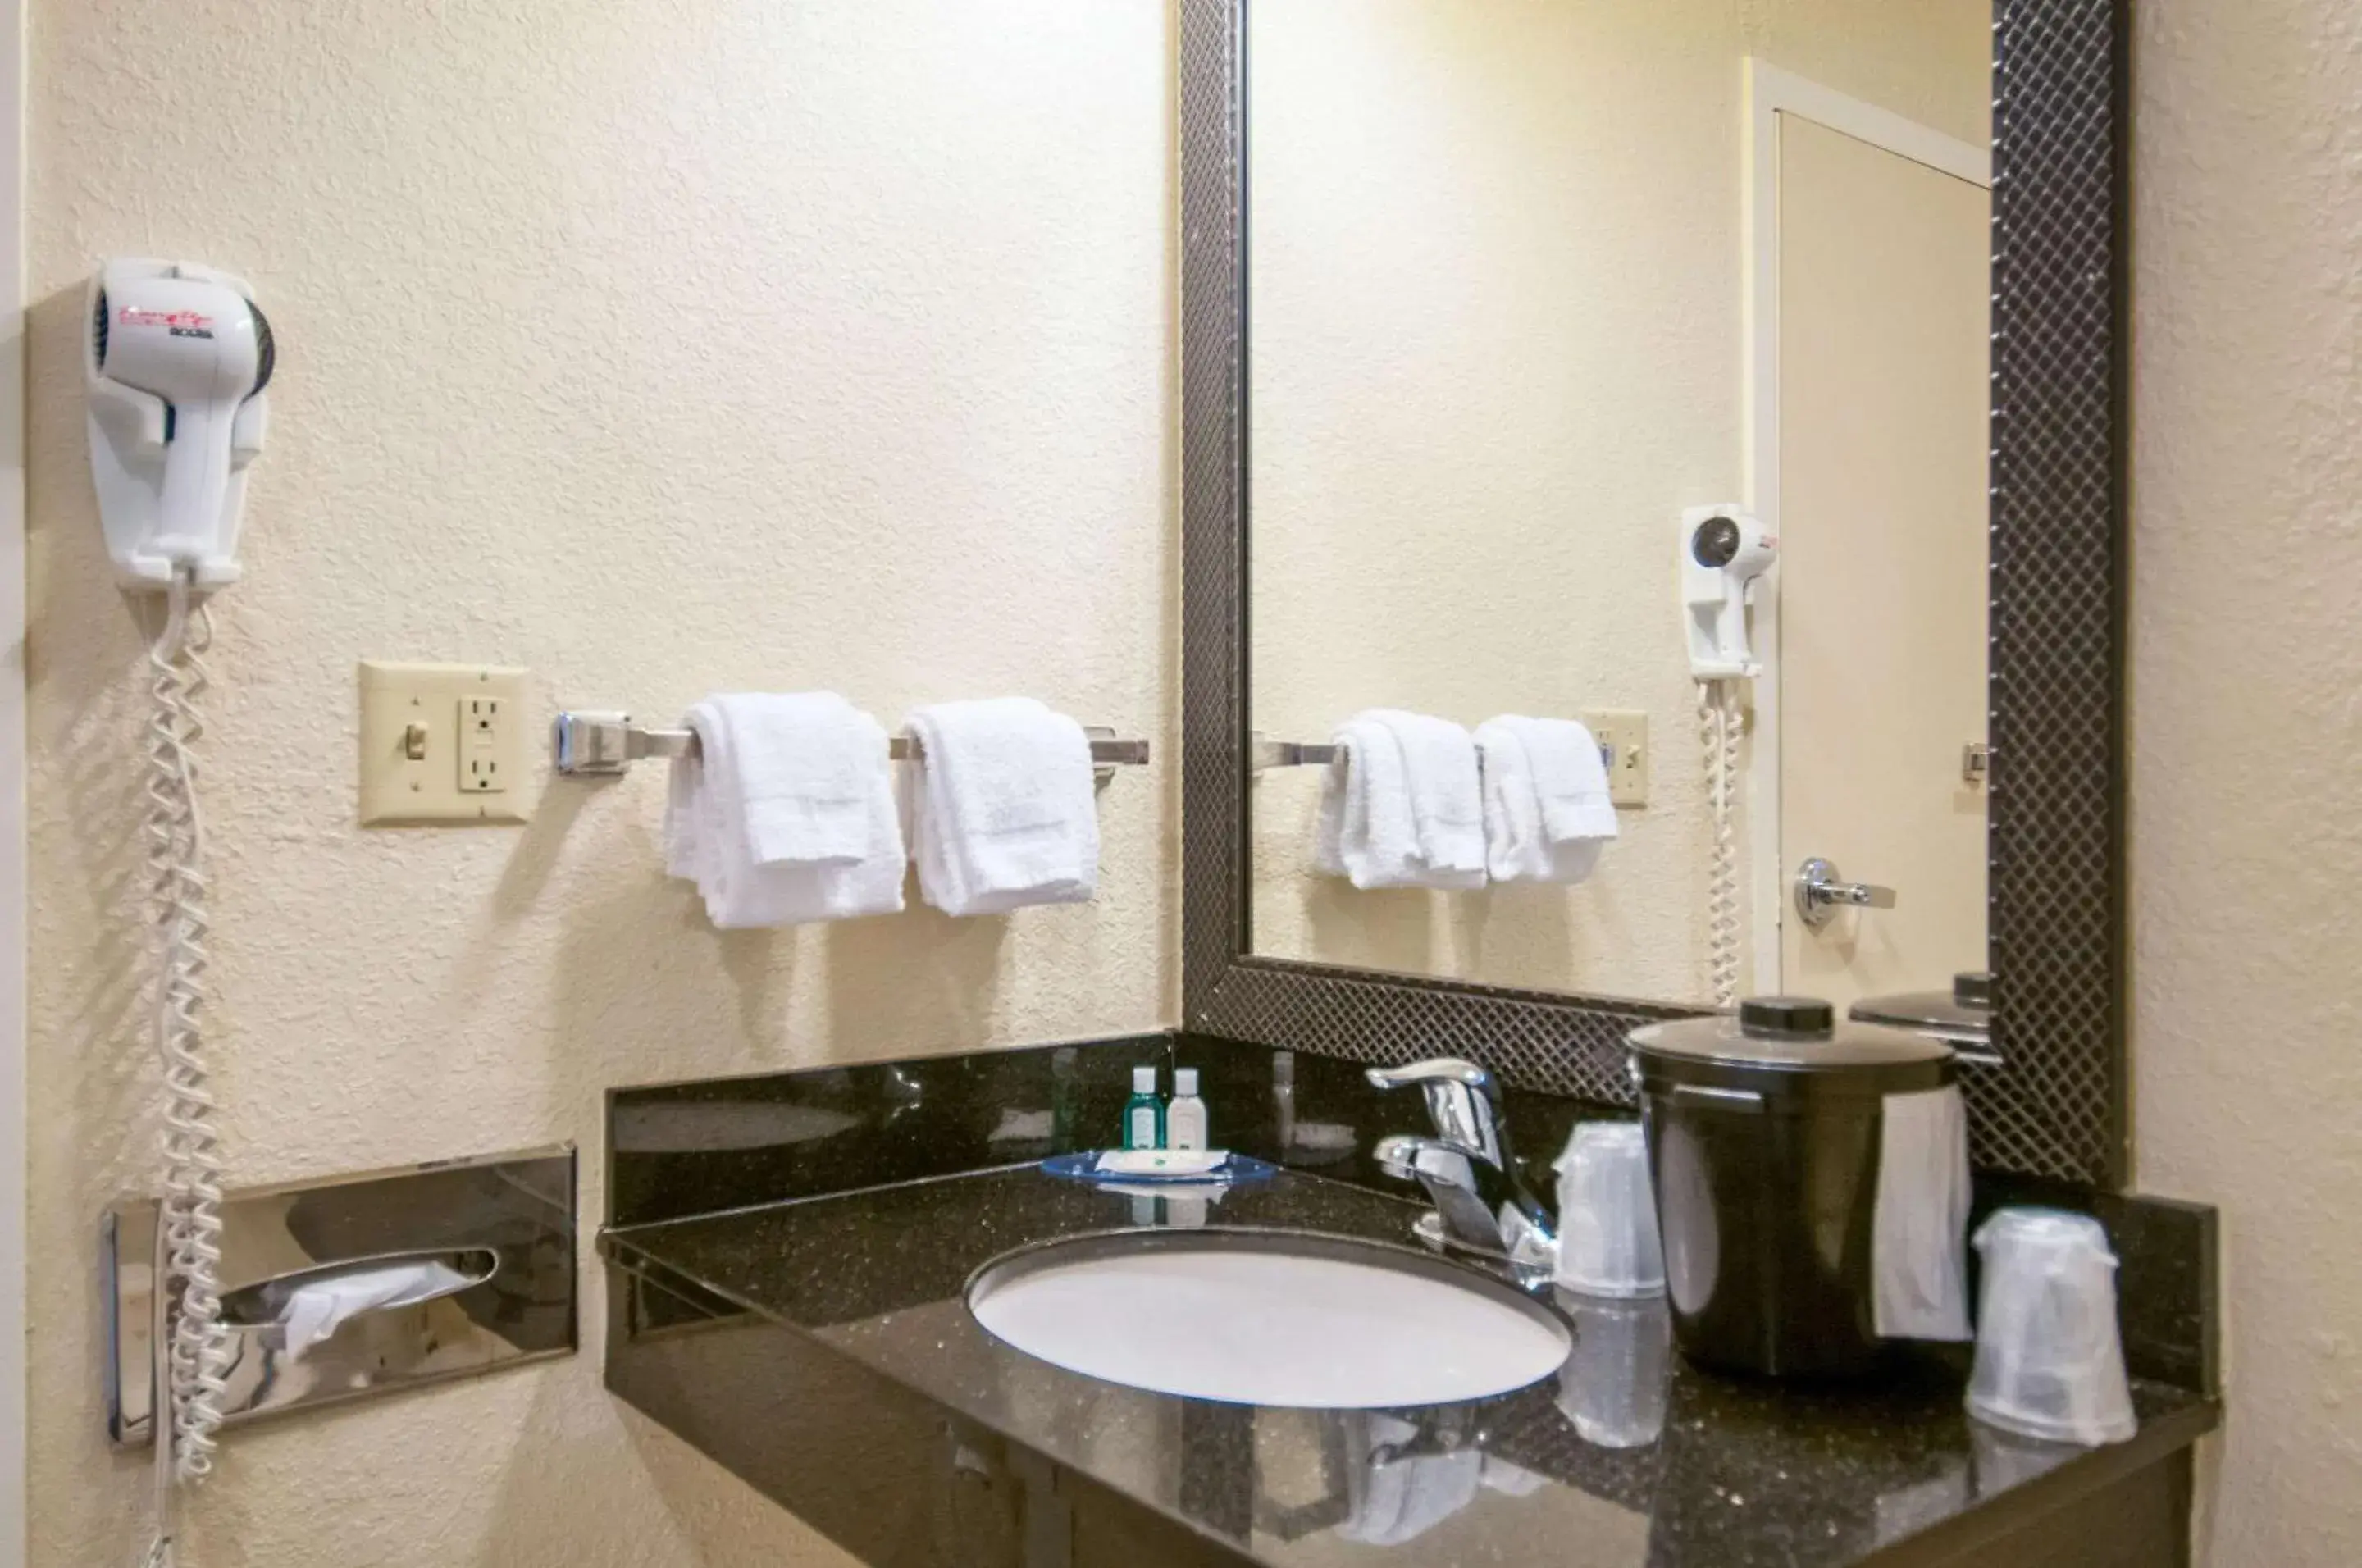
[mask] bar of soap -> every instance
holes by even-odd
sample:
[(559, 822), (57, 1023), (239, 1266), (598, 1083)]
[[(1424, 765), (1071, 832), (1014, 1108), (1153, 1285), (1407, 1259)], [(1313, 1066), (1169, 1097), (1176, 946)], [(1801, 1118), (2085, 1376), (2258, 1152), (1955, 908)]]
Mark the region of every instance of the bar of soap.
[(1210, 1174), (1228, 1163), (1229, 1152), (1221, 1150), (1184, 1151), (1167, 1150), (1109, 1150), (1099, 1153), (1096, 1169), (1103, 1174), (1132, 1176), (1197, 1176)]

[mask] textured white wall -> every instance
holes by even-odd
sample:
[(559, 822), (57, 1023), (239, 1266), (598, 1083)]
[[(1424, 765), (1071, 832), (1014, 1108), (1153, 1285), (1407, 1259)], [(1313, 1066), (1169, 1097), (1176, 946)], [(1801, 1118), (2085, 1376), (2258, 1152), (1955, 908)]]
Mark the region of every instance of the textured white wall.
[(1988, 0), (1296, 0), (1250, 8), (1254, 725), (1277, 738), (1322, 739), (1350, 712), (1374, 704), (1436, 712), (1472, 725), (1495, 713), (1643, 709), (1653, 745), (1652, 794), (1583, 888), (1512, 887), (1472, 894), (1362, 893), (1309, 871), (1319, 770), (1266, 773), (1256, 784), (1255, 945), (1258, 952), (1538, 987), (1684, 999), (1705, 994), (1703, 899), (1712, 837), (1694, 703), (1673, 600), (1673, 526), (1683, 506), (1742, 497), (1742, 61), (1749, 54), (1981, 146), (1988, 138), (1991, 42)]
[(2362, 1560), (2362, 1251), (2352, 1240), (2362, 1202), (2362, 1008), (2352, 955), (2362, 900), (2362, 828), (2353, 776), (2362, 747), (2362, 540), (2356, 497), (2362, 492), (2362, 14), (2347, 0), (2260, 0), (2239, 6), (2162, 4), (2136, 7), (2131, 838), (2136, 1155), (2142, 1187), (2219, 1203), (2224, 1214), (2230, 1415), (2202, 1499), (2215, 1568), (2338, 1568)]
[[(282, 345), (271, 446), (256, 474), (242, 585), (220, 602), (205, 782), (215, 878), (216, 1038), (231, 1180), (239, 1185), (572, 1139), (583, 1145), (587, 1351), (568, 1363), (241, 1433), (195, 1514), (193, 1562), (207, 1568), (712, 1563), (833, 1560), (800, 1527), (610, 1400), (598, 1386), (600, 1300), (586, 1239), (600, 1212), (600, 1096), (608, 1086), (1152, 1027), (1174, 1016), (1170, 458), (1169, 18), (1161, 0), (852, 0), (518, 6), (35, 0), (31, 79), (31, 249), (33, 1540), (42, 1568), (131, 1562), (146, 1508), (142, 1462), (107, 1456), (96, 1401), (91, 1241), (101, 1205), (148, 1180), (149, 1074), (136, 1007), (138, 629), (107, 580), (83, 468), (77, 357), (86, 269), (114, 251), (196, 257), (253, 277)], [(927, 912), (827, 929), (717, 937), (658, 864), (659, 773), (606, 787), (551, 786), (524, 830), (362, 832), (355, 827), (355, 661), (365, 655), (529, 665), (540, 724), (558, 699), (668, 716), (709, 689), (834, 685), (891, 722), (916, 701), (1022, 690), (1159, 743), (1160, 766), (1105, 791), (1103, 891), (1097, 904), (957, 923)]]

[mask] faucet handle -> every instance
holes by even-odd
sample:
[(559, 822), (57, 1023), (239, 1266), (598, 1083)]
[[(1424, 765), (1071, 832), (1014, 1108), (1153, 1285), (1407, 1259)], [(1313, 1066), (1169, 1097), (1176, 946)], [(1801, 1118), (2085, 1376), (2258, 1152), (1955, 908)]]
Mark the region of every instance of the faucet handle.
[(1494, 1093), (1492, 1074), (1486, 1068), (1461, 1058), (1445, 1057), (1429, 1059), (1389, 1068), (1374, 1066), (1366, 1069), (1367, 1080), (1378, 1088), (1386, 1089), (1434, 1081), (1451, 1082), (1489, 1095)]
[(1464, 1059), (1443, 1057), (1391, 1067), (1366, 1068), (1366, 1078), (1375, 1088), (1389, 1089), (1416, 1085), (1423, 1090), (1430, 1117), (1439, 1134), (1463, 1146), (1494, 1165), (1507, 1166), (1501, 1126), (1504, 1117), (1497, 1082), (1488, 1069)]

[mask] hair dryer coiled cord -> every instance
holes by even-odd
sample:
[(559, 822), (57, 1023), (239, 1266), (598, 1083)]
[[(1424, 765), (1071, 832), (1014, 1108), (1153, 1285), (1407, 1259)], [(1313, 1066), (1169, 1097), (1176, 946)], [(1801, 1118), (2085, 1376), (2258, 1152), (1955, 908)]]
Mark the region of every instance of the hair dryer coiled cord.
[(1699, 714), (1701, 743), (1707, 777), (1713, 828), (1708, 894), (1707, 946), (1709, 979), (1714, 1004), (1720, 1009), (1736, 1005), (1742, 954), (1735, 823), (1735, 792), (1742, 718), (1736, 698), (1735, 683), (1725, 679), (1699, 681)]
[(156, 905), (159, 966), (153, 1024), (164, 1086), (159, 1257), (163, 1269), (154, 1286), (160, 1309), (177, 1286), (179, 1309), (169, 1339), (155, 1347), (162, 1359), (151, 1423), (157, 1444), (158, 1531), (146, 1562), (154, 1566), (171, 1562), (171, 1483), (199, 1483), (211, 1472), (232, 1356), (229, 1332), (220, 1320), (221, 1162), (202, 1045), (208, 912), (193, 745), (203, 729), (197, 701), (207, 684), (202, 655), (212, 640), (209, 615), (193, 599), (189, 574), (177, 571), (168, 592), (166, 623), (149, 648), (151, 707), (147, 727), (146, 864)]

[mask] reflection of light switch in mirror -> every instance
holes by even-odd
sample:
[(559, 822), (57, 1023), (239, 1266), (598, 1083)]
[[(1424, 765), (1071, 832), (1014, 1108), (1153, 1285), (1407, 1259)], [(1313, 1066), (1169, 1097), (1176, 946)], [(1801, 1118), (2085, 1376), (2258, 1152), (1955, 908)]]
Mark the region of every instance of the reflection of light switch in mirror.
[(531, 816), (531, 803), (522, 798), (526, 763), (523, 732), (524, 669), (364, 660), (360, 668), (360, 820), (363, 825), (433, 823), (520, 823)]
[(1603, 710), (1580, 713), (1579, 718), (1601, 745), (1608, 778), (1611, 802), (1619, 807), (1639, 807), (1647, 805), (1650, 778), (1648, 714), (1640, 711)]

